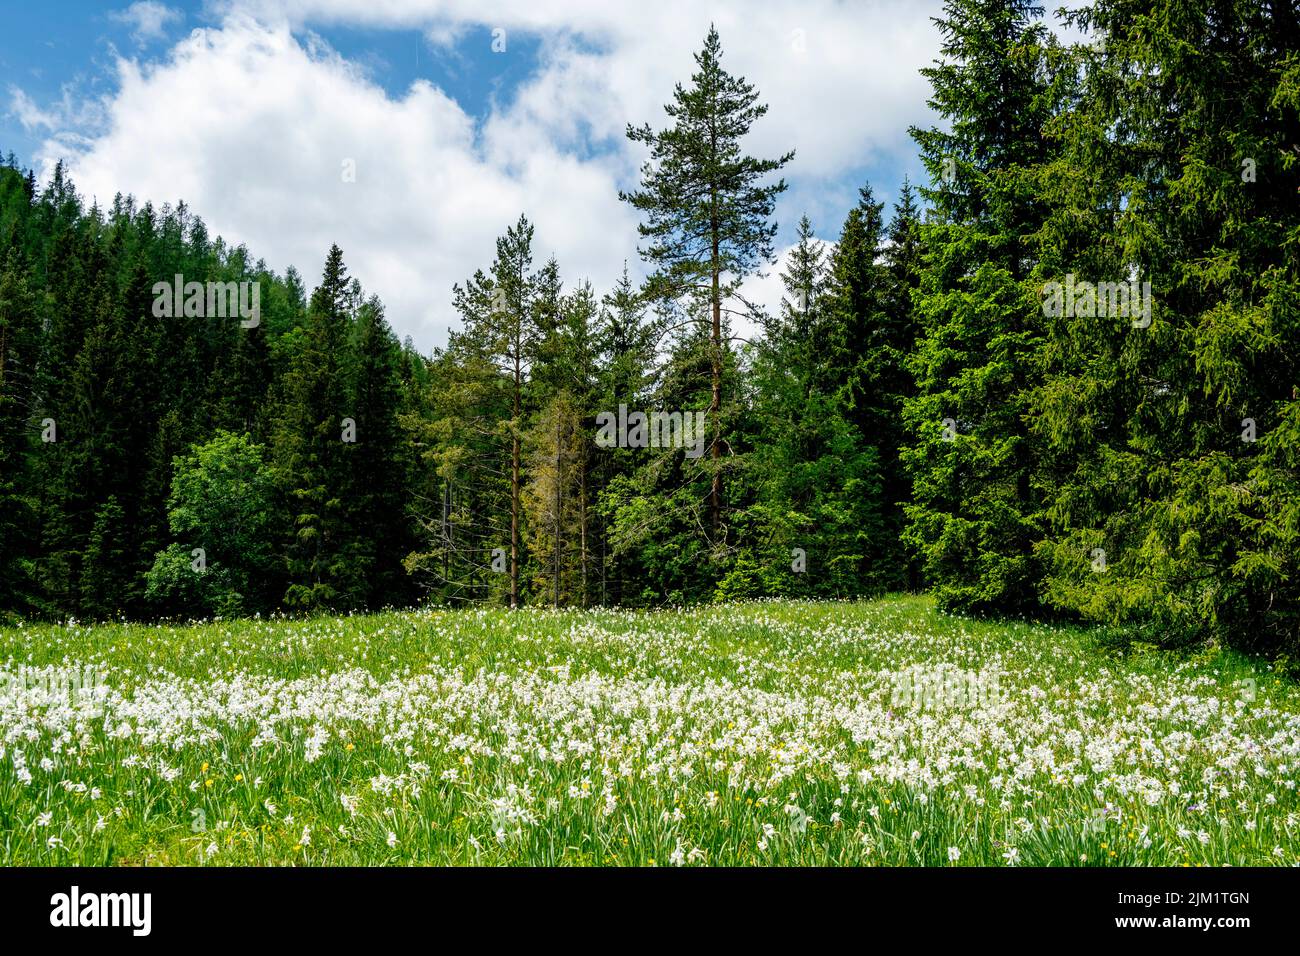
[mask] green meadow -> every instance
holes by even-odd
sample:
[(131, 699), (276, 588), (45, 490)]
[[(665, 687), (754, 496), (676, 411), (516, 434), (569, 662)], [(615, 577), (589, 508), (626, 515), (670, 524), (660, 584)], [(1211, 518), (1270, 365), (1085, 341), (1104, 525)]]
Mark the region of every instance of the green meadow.
[(1246, 658), (1216, 649), (1177, 657), (1097, 631), (947, 617), (923, 597), (895, 597), (868, 603), (758, 602), (671, 611), (437, 610), (301, 620), (246, 620), (165, 627), (134, 624), (30, 626), (0, 630), (0, 863), (7, 865), (1223, 865), (1293, 865), (1300, 862), (1300, 694), (1293, 682)]

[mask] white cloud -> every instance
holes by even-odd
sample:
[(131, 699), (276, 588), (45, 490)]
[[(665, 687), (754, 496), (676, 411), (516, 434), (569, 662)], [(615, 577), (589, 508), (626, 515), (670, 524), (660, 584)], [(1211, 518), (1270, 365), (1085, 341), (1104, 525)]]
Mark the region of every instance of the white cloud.
[[(225, 0), (226, 8), (253, 11), (261, 18), (282, 18), (298, 27), (315, 22), (417, 27), (440, 32), (473, 24), (538, 34), (547, 40), (551, 61), (525, 93), (537, 116), (564, 125), (580, 114), (601, 135), (618, 139), (627, 122), (660, 124), (674, 83), (686, 79), (694, 68), (693, 56), (712, 22), (723, 38), (725, 65), (756, 84), (771, 112), (755, 129), (753, 149), (775, 155), (797, 146), (800, 171), (806, 175), (834, 175), (907, 141), (907, 126), (923, 113), (927, 87), (917, 70), (937, 55), (938, 37), (930, 18), (940, 10), (938, 0), (770, 0), (762, 3), (674, 0), (629, 4), (592, 0), (373, 0), (361, 6), (350, 0)], [(567, 40), (574, 36), (586, 42), (587, 51)]]
[(125, 9), (108, 13), (111, 20), (127, 24), (132, 27), (132, 38), (141, 46), (151, 41), (164, 39), (166, 35), (166, 27), (171, 23), (180, 21), (183, 17), (181, 11), (166, 6), (155, 0), (139, 0)]
[[(747, 145), (761, 156), (799, 150), (786, 172), (791, 198), (810, 204), (823, 234), (835, 231), (853, 192), (836, 178), (883, 157), (911, 154), (905, 127), (925, 118), (925, 87), (916, 70), (935, 54), (928, 6), (908, 1), (846, 4), (827, 1), (715, 4), (711, 10), (680, 0), (633, 6), (585, 0), (481, 3), (464, 0), (430, 3), (371, 0), (361, 5), (332, 0), (230, 0), (219, 27), (192, 32), (155, 65), (120, 58), (118, 91), (96, 104), (103, 116), (85, 143), (58, 131), (42, 150), (46, 171), (59, 156), (69, 156), (73, 178), (83, 192), (107, 200), (120, 190), (159, 203), (183, 198), (211, 228), (281, 269), (294, 263), (313, 284), (330, 242), (340, 243), (352, 273), (385, 300), (393, 326), (425, 348), (443, 341), (451, 319), (450, 286), (491, 261), (496, 237), (523, 212), (535, 222), (538, 262), (554, 252), (569, 284), (587, 276), (605, 290), (636, 252), (636, 218), (616, 193), (631, 183), (640, 158), (622, 135), (627, 122), (665, 125), (663, 107), (677, 81), (686, 81), (710, 19), (720, 28), (728, 69), (748, 76), (771, 107)], [(474, 26), (535, 33), (543, 41), (534, 73), (509, 99), (478, 119), (426, 81), (393, 97), (309, 32), (334, 23), (411, 28), (452, 43)], [(816, 195), (847, 193), (846, 202), (834, 212), (816, 208)], [(18, 92), (14, 108), (40, 125), (44, 115)], [(345, 159), (356, 160), (356, 183), (341, 181)], [(779, 214), (792, 220), (799, 210), (784, 201)]]
[[(787, 269), (790, 255), (796, 247), (794, 243), (775, 250), (775, 263), (758, 274), (747, 278), (741, 286), (740, 294), (747, 302), (773, 316), (779, 315), (782, 301), (786, 294), (781, 274)], [(758, 332), (757, 324), (742, 317), (732, 317), (733, 334), (752, 339)], [(816, 242), (822, 249), (824, 262), (828, 264), (837, 246), (835, 241), (817, 238)]]
[(60, 127), (59, 118), (54, 112), (42, 109), (19, 88), (11, 86), (9, 91), (11, 96), (11, 114), (17, 117), (22, 126), (29, 131), (40, 129), (54, 130)]

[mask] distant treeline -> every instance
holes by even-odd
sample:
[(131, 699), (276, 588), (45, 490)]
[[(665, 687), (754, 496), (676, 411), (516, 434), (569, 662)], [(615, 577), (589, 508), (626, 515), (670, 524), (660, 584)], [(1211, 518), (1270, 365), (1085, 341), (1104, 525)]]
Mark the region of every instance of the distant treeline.
[[(1103, 0), (1067, 16), (1089, 41), (1063, 44), (1025, 0), (950, 0), (939, 23), (944, 47), (927, 75), (939, 126), (912, 130), (930, 185), (902, 188), (888, 213), (865, 184), (833, 243), (820, 243), (806, 217), (781, 274), (787, 296), (774, 316), (745, 301), (742, 280), (772, 263), (780, 170), (794, 157), (751, 158), (742, 144), (766, 110), (752, 86), (727, 72), (714, 30), (667, 108), (667, 127), (629, 126), (628, 137), (649, 151), (637, 189), (621, 196), (641, 214), (639, 254), (650, 277), (601, 291), (533, 258), (533, 226), (523, 215), (498, 241), (495, 259), (451, 291), (460, 326), (427, 357), (394, 339), (379, 299), (364, 294), (333, 246), (314, 292), (291, 267), (283, 277), (212, 235), (186, 207), (84, 206), (61, 167), (43, 188), (11, 158), (0, 172), (0, 608), (19, 616), (167, 617), (465, 602), (658, 605), (769, 595), (848, 597), (926, 587), (950, 610), (1110, 621), (1167, 644), (1217, 640), (1252, 650), (1300, 653), (1300, 30), (1295, 2)], [(186, 284), (245, 283), (218, 316)], [(761, 332), (737, 336), (741, 315)], [(846, 108), (870, 98), (843, 90)]]

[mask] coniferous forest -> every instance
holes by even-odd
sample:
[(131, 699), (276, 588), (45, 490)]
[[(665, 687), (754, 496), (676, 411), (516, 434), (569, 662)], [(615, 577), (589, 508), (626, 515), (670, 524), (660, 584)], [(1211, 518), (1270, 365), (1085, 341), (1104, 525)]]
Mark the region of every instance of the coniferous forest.
[[(599, 288), (534, 251), (542, 245), (524, 208), (474, 274), (428, 296), (459, 319), (445, 347), (424, 355), (392, 333), (379, 289), (364, 289), (349, 273), (346, 251), (323, 239), (320, 262), (273, 273), (253, 251), (209, 233), (199, 210), (116, 197), (110, 206), (85, 201), (62, 167), (45, 183), (11, 157), (0, 171), (0, 612), (15, 619), (166, 620), (464, 604), (663, 607), (769, 596), (843, 598), (926, 590), (949, 612), (1107, 623), (1167, 646), (1221, 645), (1300, 660), (1300, 12), (1294, 3), (1239, 0), (1098, 0), (1068, 17), (1087, 41), (1062, 41), (1028, 0), (949, 0), (941, 19), (942, 55), (925, 73), (937, 124), (910, 132), (928, 175), (887, 207), (867, 182), (842, 223), (800, 222), (794, 252), (776, 264), (774, 208), (799, 144), (778, 155), (751, 155), (748, 134), (766, 121), (764, 93), (728, 70), (724, 37), (711, 30), (661, 115), (628, 117), (627, 137), (646, 151), (639, 183), (620, 197), (638, 214), (640, 234), (606, 238), (626, 246), (629, 269), (612, 288)], [(778, 314), (758, 311), (741, 292), (745, 278), (777, 268), (786, 293)], [(255, 284), (256, 312), (218, 310), (188, 284)]]

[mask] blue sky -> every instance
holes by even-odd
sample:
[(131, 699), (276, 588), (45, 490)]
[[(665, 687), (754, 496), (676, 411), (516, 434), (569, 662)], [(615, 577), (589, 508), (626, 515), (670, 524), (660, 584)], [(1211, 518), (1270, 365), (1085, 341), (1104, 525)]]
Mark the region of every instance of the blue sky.
[[(58, 102), (66, 85), (81, 95), (110, 92), (116, 84), (113, 60), (118, 54), (147, 60), (165, 56), (172, 44), (196, 28), (220, 28), (222, 8), (196, 0), (178, 0), (158, 5), (171, 12), (159, 25), (159, 33), (141, 33), (138, 16), (130, 14), (131, 3), (110, 4), (101, 0), (61, 0), (56, 4), (22, 4), (4, 14), (9, 28), (0, 43), (0, 74), (9, 86), (17, 86), (39, 103)], [(494, 97), (507, 96), (534, 69), (539, 42), (535, 34), (514, 37), (515, 56), (503, 58), (491, 54), (491, 27), (480, 26), (454, 47), (437, 50), (419, 28), (396, 28), (330, 23), (310, 27), (343, 55), (369, 70), (373, 79), (393, 95), (398, 95), (421, 77), (439, 85), (474, 115), (485, 116)], [(21, 156), (36, 157), (42, 140), (25, 129), (15, 113), (8, 111), (0, 119), (0, 131), (6, 154), (11, 148)]]
[[(603, 292), (627, 260), (637, 275), (635, 217), (616, 192), (633, 185), (642, 154), (622, 136), (627, 122), (661, 124), (674, 82), (688, 80), (692, 57), (711, 21), (722, 33), (725, 66), (755, 82), (771, 110), (750, 135), (753, 153), (798, 152), (784, 175), (791, 186), (778, 207), (779, 245), (788, 245), (799, 213), (809, 212), (821, 238), (833, 239), (862, 182), (871, 181), (878, 198), (893, 201), (903, 175), (922, 176), (906, 126), (931, 122), (918, 69), (938, 55), (931, 0), (767, 0), (761, 3), (666, 0), (647, 6), (592, 0), (150, 0), (65, 3), (14, 5), (0, 47), (0, 147), (43, 176), (62, 158), (82, 193), (108, 202), (118, 190), (160, 203), (183, 199), (215, 230), (281, 270), (292, 263), (314, 280), (330, 241), (341, 243), (353, 274), (385, 301), (393, 326), (426, 348), (446, 340), (452, 284), (491, 260), (493, 239), (523, 211), (537, 224), (537, 257), (555, 254), (569, 283), (588, 277)], [(748, 295), (775, 307), (780, 289), (774, 270), (747, 286)], [(348, 162), (358, 171), (353, 183), (339, 173)]]
[[(20, 6), (4, 15), (11, 28), (0, 42), (0, 73), (11, 93), (15, 86), (40, 105), (60, 102), (65, 86), (79, 97), (109, 93), (116, 87), (115, 58), (120, 55), (148, 61), (166, 56), (173, 43), (197, 28), (220, 28), (224, 8), (197, 0), (177, 0), (156, 5), (167, 11), (155, 32), (142, 33), (139, 15), (131, 13), (131, 2), (116, 4), (99, 0), (62, 0), (57, 4)], [(525, 34), (510, 38), (513, 56), (502, 58), (491, 53), (492, 27), (479, 26), (450, 48), (436, 48), (417, 26), (395, 28), (330, 22), (308, 26), (346, 58), (365, 68), (373, 80), (394, 96), (402, 94), (417, 78), (433, 81), (474, 116), (486, 117), (494, 99), (509, 98), (512, 92), (535, 69), (539, 37)], [(13, 150), (27, 167), (36, 163), (44, 137), (24, 127), (17, 112), (11, 109), (0, 115), (0, 143), (5, 153)]]

